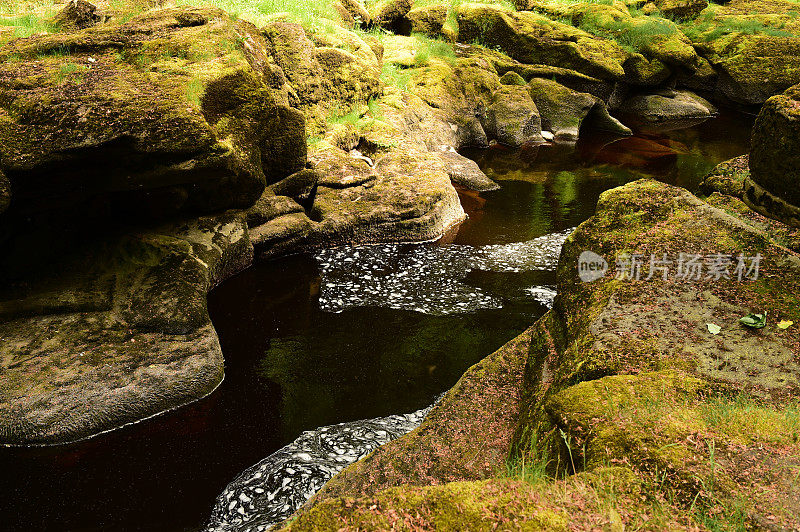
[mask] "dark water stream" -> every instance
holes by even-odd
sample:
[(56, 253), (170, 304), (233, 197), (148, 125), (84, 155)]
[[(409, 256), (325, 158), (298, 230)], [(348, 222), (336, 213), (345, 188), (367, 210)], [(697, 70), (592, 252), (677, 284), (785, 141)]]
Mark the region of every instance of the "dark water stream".
[(544, 256), (520, 267), (518, 244), (571, 228), (591, 215), (600, 192), (646, 175), (693, 189), (713, 164), (748, 151), (750, 120), (742, 116), (726, 115), (697, 127), (660, 134), (641, 134), (609, 144), (598, 137), (575, 146), (546, 146), (516, 153), (499, 147), (470, 154), (503, 188), (484, 194), (462, 192), (462, 201), (471, 218), (437, 244), (377, 246), (354, 255), (354, 249), (304, 255), (258, 264), (212, 291), (208, 306), (226, 357), (226, 380), (214, 394), (190, 406), (80, 443), (50, 448), (0, 449), (0, 530), (132, 530), (165, 531), (197, 530), (208, 520), (215, 498), (236, 475), (310, 429), (324, 425), (414, 411), (430, 404), (434, 397), (454, 384), (465, 369), (522, 331), (547, 309), (548, 290), (555, 282), (552, 266)]

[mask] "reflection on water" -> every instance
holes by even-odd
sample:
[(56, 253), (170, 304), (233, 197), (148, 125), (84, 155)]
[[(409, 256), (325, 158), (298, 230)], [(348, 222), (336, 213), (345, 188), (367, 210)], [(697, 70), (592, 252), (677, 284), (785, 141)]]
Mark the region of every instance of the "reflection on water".
[[(403, 290), (402, 277), (373, 286), (373, 295), (365, 296), (350, 288), (364, 272), (340, 278), (337, 268), (327, 270), (332, 287), (323, 285), (323, 270), (312, 256), (297, 256), (258, 265), (219, 286), (209, 297), (209, 309), (226, 358), (226, 380), (212, 396), (180, 410), (79, 444), (45, 449), (0, 449), (0, 521), (4, 530), (197, 530), (208, 518), (216, 497), (239, 473), (298, 437), (304, 431), (341, 422), (413, 411), (428, 405), (438, 393), (453, 385), (465, 369), (523, 330), (545, 311), (556, 278), (550, 268), (482, 268), (478, 257), (506, 244), (526, 242), (569, 229), (590, 216), (601, 191), (647, 175), (692, 189), (713, 164), (748, 151), (749, 120), (725, 116), (689, 130), (644, 134), (613, 142), (601, 138), (574, 147), (550, 146), (518, 152), (497, 148), (473, 154), (488, 174), (502, 185), (501, 190), (480, 194), (461, 191), (461, 199), (470, 217), (449, 240), (454, 250), (434, 247), (390, 246), (391, 276), (437, 262), (454, 261), (455, 280), (414, 284), (415, 296), (395, 305), (383, 291)], [(477, 294), (499, 304), (472, 306), (469, 312), (448, 313)], [(445, 283), (459, 283), (460, 297), (438, 295)], [(333, 264), (353, 251), (320, 255)]]

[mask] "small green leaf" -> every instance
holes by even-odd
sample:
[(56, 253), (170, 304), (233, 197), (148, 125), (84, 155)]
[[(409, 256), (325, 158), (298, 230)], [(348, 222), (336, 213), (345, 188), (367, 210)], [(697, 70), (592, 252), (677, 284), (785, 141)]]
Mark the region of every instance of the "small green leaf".
[(711, 323), (707, 323), (706, 325), (708, 330), (710, 333), (715, 335), (719, 334), (721, 330), (721, 326)]
[(758, 329), (762, 328), (766, 326), (766, 314), (756, 314), (752, 313), (739, 319), (740, 322), (747, 327), (754, 329)]
[(777, 325), (779, 329), (786, 329), (791, 326), (794, 322), (790, 320), (781, 320)]

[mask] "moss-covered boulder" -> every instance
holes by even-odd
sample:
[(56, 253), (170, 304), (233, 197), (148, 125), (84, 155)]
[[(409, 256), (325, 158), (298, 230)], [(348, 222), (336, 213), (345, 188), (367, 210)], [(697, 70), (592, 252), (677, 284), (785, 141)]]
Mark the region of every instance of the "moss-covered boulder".
[[(274, 145), (276, 137), (305, 137), (302, 121), (293, 120), (292, 110), (280, 107), (268, 85), (269, 72), (262, 65), (266, 46), (253, 25), (232, 20), (220, 10), (186, 8), (148, 12), (120, 25), (109, 24), (78, 31), (13, 40), (0, 55), (0, 164), (15, 188), (16, 204), (59, 202), (73, 193), (60, 187), (69, 182), (82, 195), (146, 190), (179, 185), (185, 192), (184, 207), (205, 210), (247, 206), (257, 199), (268, 179), (284, 177), (279, 172), (302, 167), (305, 156), (304, 142)], [(42, 197), (44, 185), (57, 177), (60, 184), (56, 197)], [(92, 168), (102, 169), (102, 177), (87, 170), (87, 161)]]
[(433, 38), (440, 37), (448, 14), (448, 6), (440, 4), (436, 4), (416, 7), (409, 11), (406, 16), (410, 22), (412, 31), (426, 35)]
[(262, 32), (266, 40), (269, 56), (275, 63), (289, 88), (288, 101), (304, 114), (308, 123), (308, 135), (318, 134), (326, 128), (328, 120), (335, 116), (342, 115), (378, 96), (380, 87), (380, 63), (372, 47), (356, 33), (332, 24), (329, 31), (305, 28), (299, 24), (280, 19), (264, 25)]
[(412, 0), (380, 0), (369, 7), (370, 15), (373, 23), (385, 29), (401, 33), (407, 34), (407, 31), (403, 31), (403, 25), (408, 22), (406, 17), (413, 6)]
[(701, 13), (709, 5), (707, 0), (656, 0), (655, 5), (661, 14), (667, 17), (681, 19), (690, 19), (695, 17)]
[(96, 241), (63, 256), (57, 268), (40, 268), (30, 273), (25, 282), (0, 290), (0, 373), (4, 384), (0, 393), (0, 443), (15, 445), (63, 443), (89, 437), (197, 400), (214, 390), (223, 378), (223, 361), (220, 347), (206, 308), (206, 293), (217, 283), (247, 266), (254, 256), (243, 215), (235, 214), (189, 220), (137, 233), (114, 236)]
[(532, 12), (510, 12), (501, 7), (481, 4), (462, 4), (458, 9), (458, 38), (460, 42), (470, 43), (477, 42), (491, 48), (498, 48), (517, 61), (530, 64), (542, 64), (571, 69), (602, 80), (621, 80), (625, 73), (622, 65), (629, 55), (616, 42), (597, 37), (577, 28)]
[(507, 85), (498, 89), (493, 95), (491, 104), (486, 110), (486, 117), (484, 123), (484, 128), (488, 137), (508, 146), (516, 147), (529, 142), (542, 142), (541, 131), (541, 122), (537, 108), (525, 86)]
[(343, 497), (324, 502), (291, 522), (284, 530), (298, 531), (313, 530), (333, 531), (352, 528), (362, 530), (473, 530), (478, 531), (505, 530), (553, 531), (606, 529), (621, 530), (643, 526), (663, 530), (691, 530), (676, 508), (666, 503), (659, 505), (648, 503), (641, 482), (628, 468), (616, 466), (578, 475), (552, 483), (539, 478), (497, 478), (485, 481), (459, 482), (430, 487), (406, 486), (385, 490), (371, 497)]
[(622, 102), (617, 111), (634, 123), (641, 124), (680, 127), (699, 123), (717, 115), (717, 109), (708, 101), (689, 91), (661, 90), (655, 93), (635, 95)]
[(581, 128), (585, 122), (593, 128), (619, 134), (624, 136), (631, 134), (631, 130), (609, 115), (606, 105), (593, 95), (572, 90), (552, 80), (540, 78), (533, 78), (527, 86), (530, 95), (537, 107), (541, 118), (541, 126), (543, 130), (552, 132), (556, 139), (569, 142), (573, 142), (577, 140)]
[(789, 89), (782, 94), (769, 99), (762, 108), (754, 126), (749, 164), (751, 173), (745, 184), (745, 201), (755, 209), (769, 216), (777, 218), (795, 226), (800, 226), (800, 167), (797, 155), (800, 148), (800, 84)]
[(267, 185), (302, 168), (306, 160), (305, 121), (300, 112), (281, 104), (267, 65), (265, 43), (253, 25), (230, 18), (218, 9), (176, 8), (146, 12), (122, 24), (105, 24), (74, 32), (41, 35), (12, 41), (0, 51), (0, 165), (13, 191), (13, 200), (0, 218), (0, 243), (16, 252), (0, 257), (0, 269), (8, 278), (25, 272), (27, 266), (49, 260), (85, 237), (83, 229), (93, 224), (150, 223), (154, 219), (251, 206)]
[(690, 37), (699, 53), (709, 60), (719, 75), (716, 89), (721, 96), (743, 104), (760, 105), (768, 98), (799, 82), (797, 53), (800, 31), (796, 3), (784, 0), (772, 0), (765, 2), (750, 0), (732, 0), (721, 5), (711, 4), (694, 20), (686, 22), (680, 26), (686, 35)]
[(451, 183), (446, 167), (436, 153), (412, 146), (387, 146), (372, 154), (372, 158), (356, 153), (350, 153), (323, 140), (312, 151), (311, 160), (320, 178), (314, 203), (310, 216), (313, 223), (307, 244), (314, 246), (351, 243), (395, 241), (423, 241), (438, 238), (449, 228), (463, 220), (465, 216), (456, 192)]
[(722, 162), (706, 175), (700, 185), (700, 189), (705, 195), (710, 195), (715, 192), (741, 199), (744, 192), (744, 186), (745, 180), (749, 174), (749, 155), (744, 155)]
[(427, 64), (413, 71), (407, 88), (433, 108), (442, 110), (453, 124), (462, 140), (457, 147), (472, 146), (485, 147), (489, 141), (483, 126), (485, 122), (487, 108), (492, 104), (492, 95), (501, 87), (497, 73), (492, 65), (482, 57), (466, 57), (450, 61), (438, 58), (431, 58)]

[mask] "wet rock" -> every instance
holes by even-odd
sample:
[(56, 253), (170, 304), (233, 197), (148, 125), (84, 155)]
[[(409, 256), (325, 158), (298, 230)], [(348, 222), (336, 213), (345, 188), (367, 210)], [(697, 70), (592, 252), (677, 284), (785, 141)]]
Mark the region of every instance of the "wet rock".
[(29, 274), (25, 290), (4, 288), (0, 301), (0, 335), (4, 338), (0, 365), (5, 382), (0, 397), (0, 443), (16, 445), (64, 443), (95, 435), (202, 398), (216, 388), (223, 376), (223, 357), (206, 309), (205, 295), (214, 285), (250, 264), (253, 254), (243, 215), (225, 215), (169, 224), (155, 230), (108, 239), (89, 249), (64, 255), (57, 270), (38, 270)]
[(508, 146), (517, 147), (529, 142), (543, 142), (541, 135), (541, 122), (538, 110), (529, 93), (527, 87), (506, 85), (498, 89), (492, 96), (492, 102), (486, 110), (486, 118), (484, 122), (484, 129), (488, 137)]
[(500, 188), (498, 184), (493, 181), (485, 175), (476, 162), (453, 151), (448, 150), (440, 152), (439, 156), (443, 161), (444, 166), (452, 182), (457, 185), (473, 190), (481, 192), (496, 190)]
[(529, 92), (539, 111), (542, 129), (553, 133), (556, 140), (573, 142), (577, 140), (581, 128), (585, 122), (590, 123), (593, 128), (611, 132), (626, 136), (631, 134), (630, 129), (608, 114), (608, 110), (603, 102), (590, 94), (577, 92), (551, 80), (534, 77), (528, 85)]
[(757, 211), (795, 226), (800, 226), (800, 189), (798, 189), (798, 150), (800, 150), (800, 86), (794, 86), (780, 95), (770, 98), (763, 106), (754, 125), (749, 163), (751, 173), (745, 182), (745, 202)]
[(311, 158), (320, 177), (316, 198), (310, 217), (314, 222), (309, 240), (310, 245), (332, 245), (355, 242), (408, 241), (423, 241), (440, 237), (446, 229), (463, 220), (465, 216), (448, 174), (437, 153), (410, 147), (397, 146), (374, 158), (374, 167), (338, 148), (320, 143)]
[(316, 191), (317, 183), (319, 179), (319, 175), (313, 169), (304, 169), (291, 175), (279, 182), (269, 186), (269, 188), (276, 196), (288, 196), (307, 208), (311, 208)]
[(54, 24), (63, 30), (75, 30), (88, 28), (102, 21), (105, 18), (96, 13), (98, 7), (84, 0), (70, 0), (66, 5), (53, 19)]
[(661, 90), (651, 94), (641, 94), (633, 96), (622, 103), (619, 108), (619, 112), (630, 117), (634, 122), (648, 124), (661, 124), (667, 122), (678, 122), (682, 124), (700, 122), (717, 115), (717, 110), (711, 103), (691, 92), (687, 91)]

